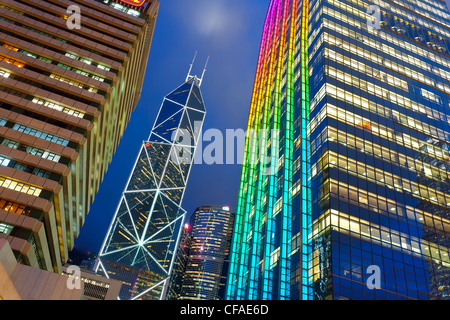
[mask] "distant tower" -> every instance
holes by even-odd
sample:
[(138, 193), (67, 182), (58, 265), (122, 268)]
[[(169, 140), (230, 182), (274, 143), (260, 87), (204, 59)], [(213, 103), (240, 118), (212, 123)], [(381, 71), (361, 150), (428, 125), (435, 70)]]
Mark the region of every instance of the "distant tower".
[(230, 211), (230, 207), (224, 206), (209, 205), (197, 208), (191, 217), (189, 223), (185, 225), (183, 236), (178, 249), (177, 256), (177, 265), (172, 277), (168, 299), (175, 300), (223, 300), (225, 297), (225, 288), (229, 262), (229, 252), (234, 221), (234, 213)]
[(188, 179), (194, 155), (206, 112), (200, 89), (202, 78), (190, 75), (190, 70), (184, 83), (165, 97), (149, 137), (142, 145), (140, 151), (101, 249), (94, 270), (109, 277), (121, 280), (123, 284), (119, 299), (128, 300), (140, 299), (149, 300), (165, 299), (169, 279), (173, 268), (175, 253), (181, 234), (186, 212), (180, 207)]

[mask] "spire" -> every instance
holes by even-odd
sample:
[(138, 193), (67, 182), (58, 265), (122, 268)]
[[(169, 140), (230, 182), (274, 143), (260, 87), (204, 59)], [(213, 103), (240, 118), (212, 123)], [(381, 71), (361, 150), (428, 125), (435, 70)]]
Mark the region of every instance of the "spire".
[(186, 82), (192, 78), (191, 74), (190, 76), (192, 69), (193, 65), (195, 61), (197, 55), (197, 51), (195, 51), (195, 53), (192, 63), (191, 62), (190, 67), (186, 78)]
[(208, 56), (207, 60), (206, 61), (205, 65), (201, 78), (199, 80), (199, 86), (201, 86), (203, 78), (205, 74), (208, 62), (210, 57)]

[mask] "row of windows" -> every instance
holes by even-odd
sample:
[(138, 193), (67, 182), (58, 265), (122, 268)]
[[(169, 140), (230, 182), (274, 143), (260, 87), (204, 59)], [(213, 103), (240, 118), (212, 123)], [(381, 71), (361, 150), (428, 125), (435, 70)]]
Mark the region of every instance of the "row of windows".
[[(52, 109), (54, 109), (79, 118), (83, 118), (85, 114), (77, 110), (76, 110), (62, 106), (57, 104), (40, 98), (34, 97), (31, 101), (38, 104), (43, 105)], [(30, 96), (27, 94), (16, 90), (11, 88), (0, 85), (0, 91), (20, 97), (24, 99), (30, 100)]]
[[(448, 71), (441, 69), (434, 69), (432, 65), (427, 64), (425, 60), (430, 60), (445, 67), (450, 67), (450, 61), (437, 54), (430, 50), (426, 50), (420, 46), (411, 43), (407, 41), (399, 41), (399, 37), (385, 32), (383, 29), (373, 30), (367, 27), (367, 24), (356, 20), (325, 7), (324, 12), (331, 16), (336, 17), (340, 22), (345, 17), (346, 22), (352, 27), (348, 28), (342, 26), (334, 27), (336, 31), (358, 41), (366, 44), (372, 48), (378, 48), (381, 53), (388, 53), (393, 56), (398, 58), (403, 61), (407, 61), (411, 64), (416, 66), (421, 67), (438, 75), (442, 73), (447, 75), (446, 79), (450, 79)], [(354, 30), (365, 30), (380, 39), (385, 40), (388, 44), (386, 44), (380, 42), (370, 38)], [(414, 54), (410, 55), (394, 48), (402, 48), (409, 52)], [(333, 27), (328, 19), (322, 19), (331, 25), (329, 27)], [(394, 47), (387, 45), (389, 44), (394, 45)]]
[(5, 92), (5, 93), (14, 95), (21, 98), (26, 99), (28, 98), (28, 95), (26, 93), (20, 92), (14, 89), (4, 86), (0, 85), (0, 91)]
[(448, 54), (449, 50), (448, 41), (441, 36), (431, 32), (423, 29), (415, 25), (396, 16), (386, 12), (382, 11), (382, 24), (390, 27), (391, 31), (412, 41), (425, 46), (433, 50), (437, 51), (441, 53)]
[(55, 143), (65, 146), (69, 145), (69, 140), (58, 137), (54, 135), (50, 134), (22, 125), (18, 124), (14, 124), (13, 128), (11, 129), (21, 132), (49, 141)]
[[(330, 84), (326, 84), (326, 93), (333, 98), (336, 98), (344, 102), (348, 105), (353, 105), (356, 107), (372, 111), (373, 113), (378, 114), (387, 119), (392, 119), (406, 127), (415, 130), (420, 130), (424, 133), (432, 137), (446, 141), (450, 140), (450, 135), (441, 129), (432, 126), (425, 122), (420, 121), (412, 117), (406, 116), (390, 109), (344, 90), (336, 87)], [(403, 133), (397, 132), (391, 128), (346, 110), (327, 103), (315, 117), (311, 121), (311, 132), (315, 129), (326, 116), (330, 116), (355, 126), (361, 126), (369, 132), (390, 140), (394, 137), (400, 144), (407, 145), (411, 145), (411, 139), (407, 134)]]
[(48, 101), (47, 100), (35, 97), (31, 102), (36, 103), (40, 105), (43, 105), (49, 108), (64, 112), (65, 113), (79, 118), (83, 118), (85, 114), (83, 112), (62, 106), (52, 102)]
[[(93, 63), (92, 61), (78, 56), (72, 53), (65, 53), (65, 56), (72, 58), (72, 59), (80, 61), (90, 65), (94, 64)], [(108, 71), (112, 71), (111, 70), (110, 68), (105, 66), (101, 64), (96, 64), (97, 68)], [(51, 64), (51, 59), (50, 62)]]
[[(381, 81), (385, 83), (403, 90), (404, 91), (409, 92), (408, 86), (407, 82), (401, 79), (384, 72), (378, 69), (371, 67), (368, 65), (351, 58), (347, 57), (328, 48), (324, 48), (324, 57), (340, 63), (341, 65), (348, 66), (354, 70), (365, 74), (371, 78)], [(347, 82), (349, 84), (359, 84), (359, 81), (352, 80), (352, 75), (344, 72), (333, 67), (327, 66), (327, 74), (332, 76), (343, 82)]]
[[(370, 191), (355, 185), (349, 184), (343, 181), (338, 182), (332, 178), (327, 182), (319, 187), (321, 189), (316, 192), (321, 195), (314, 198), (314, 202), (320, 201), (324, 201), (329, 197), (328, 193), (330, 189), (336, 194), (335, 196), (347, 203), (352, 204), (379, 214), (390, 216), (394, 215), (396, 219), (400, 219), (402, 221), (406, 221), (420, 227), (425, 226), (434, 230), (434, 232), (442, 234), (450, 232), (450, 224), (449, 220), (439, 215), (446, 210), (433, 206), (425, 202), (421, 202), (428, 205), (424, 208), (421, 206), (422, 209), (417, 208), (413, 201), (410, 197), (405, 204), (405, 197), (398, 194), (390, 193), (385, 194), (376, 190)], [(398, 201), (393, 200), (387, 197), (392, 197), (395, 195)], [(424, 210), (435, 211), (432, 213)]]
[[(388, 108), (381, 104), (372, 103), (367, 99), (354, 94), (328, 83), (326, 86), (326, 92), (332, 96), (361, 108), (371, 111), (374, 114), (393, 120), (402, 124), (407, 127), (422, 131), (427, 134), (447, 141), (450, 137), (449, 125), (450, 120), (445, 114), (437, 111), (433, 111), (431, 108), (416, 102), (400, 94), (395, 93), (383, 87), (365, 81), (354, 76), (349, 75), (332, 67), (327, 67), (326, 70), (327, 75), (338, 80), (350, 81), (349, 84), (367, 93), (384, 99), (391, 103), (415, 112), (420, 111), (432, 116), (436, 120), (444, 122), (439, 124), (441, 128), (434, 127), (428, 123), (407, 115), (399, 113), (398, 111)], [(419, 114), (417, 118), (421, 118)]]
[[(429, 5), (424, 3), (424, 0), (408, 0), (409, 3), (405, 3), (405, 1), (401, 1), (397, 0), (399, 2), (405, 7), (412, 11), (414, 11), (418, 12), (432, 19), (432, 17), (426, 14), (428, 12), (433, 14), (436, 15), (445, 19), (450, 19), (450, 15), (444, 11), (446, 11), (446, 10), (445, 6), (439, 5), (436, 1), (432, 3), (434, 6)], [(424, 9), (424, 10), (417, 11), (416, 11), (417, 7)], [(441, 10), (439, 10), (433, 6), (437, 7)], [(427, 12), (423, 12), (426, 10)]]
[[(43, 31), (36, 29), (25, 24), (28, 21), (25, 19), (16, 19), (20, 21), (16, 21), (10, 22), (19, 25), (25, 28), (46, 36), (49, 37), (54, 38), (55, 36)], [(28, 23), (34, 26), (38, 26), (39, 23), (47, 24), (48, 21), (42, 19), (38, 16), (24, 12), (20, 12), (20, 14), (27, 18), (34, 20), (34, 23)], [(37, 7), (30, 3), (27, 5), (35, 10), (47, 12), (43, 8)], [(121, 52), (127, 53), (127, 50), (120, 47), (113, 43), (115, 49)], [(68, 17), (69, 16), (65, 15), (54, 15), (67, 21)], [(64, 39), (57, 37), (56, 39), (65, 43), (71, 43)], [(76, 32), (80, 37), (87, 37), (80, 33)], [(9, 10), (9, 7), (5, 7), (5, 9)], [(118, 39), (120, 42), (124, 40)], [(50, 14), (54, 14), (52, 11)], [(114, 35), (111, 36), (114, 37)]]
[[(141, 13), (138, 11), (131, 8), (126, 7), (118, 3), (113, 2), (109, 4), (111, 5), (110, 6), (115, 9), (123, 12), (136, 17), (139, 17)], [(107, 3), (109, 2), (109, 0), (105, 0), (102, 2)]]
[(335, 167), (341, 170), (345, 170), (349, 173), (358, 177), (389, 188), (395, 190), (399, 191), (444, 207), (450, 207), (450, 195), (441, 190), (447, 191), (445, 187), (442, 187), (443, 183), (439, 184), (437, 188), (431, 188), (436, 184), (429, 183), (429, 185), (425, 185), (398, 175), (391, 172), (374, 167), (365, 163), (362, 163), (342, 155), (338, 155), (333, 152), (329, 152), (329, 163), (327, 163), (331, 168)]
[(18, 61), (7, 57), (3, 56), (0, 55), (0, 61), (7, 62), (5, 63), (11, 64), (20, 68), (24, 67), (24, 63)]
[[(422, 161), (421, 159), (412, 157), (398, 152), (392, 148), (385, 147), (368, 140), (363, 139), (344, 131), (335, 129), (334, 127), (329, 126), (322, 131), (312, 144), (311, 151), (313, 154), (317, 147), (329, 141), (331, 142), (335, 141), (340, 144), (359, 152), (367, 154), (391, 163), (403, 168), (415, 174), (420, 173), (437, 181), (450, 181), (450, 173), (442, 163), (437, 161), (430, 163)], [(318, 172), (317, 164), (312, 164), (311, 175), (313, 178)], [(432, 155), (435, 150), (434, 145), (430, 145), (425, 155)], [(448, 151), (441, 155), (444, 162), (450, 160)], [(429, 145), (425, 145), (420, 149), (422, 150)]]
[[(403, 19), (406, 19), (412, 23), (416, 25), (421, 25), (426, 28), (430, 30), (434, 30), (436, 32), (446, 36), (450, 38), (450, 32), (446, 29), (439, 26), (439, 24), (435, 23), (436, 21), (443, 25), (450, 26), (446, 20), (436, 17), (432, 20), (429, 16), (430, 21), (408, 11), (403, 9), (397, 5), (392, 5), (388, 3), (381, 0), (374, 0), (374, 4), (388, 10), (393, 13), (403, 17)], [(411, 11), (416, 12), (423, 12), (422, 10), (415, 8)]]
[(50, 160), (58, 163), (61, 158), (61, 156), (51, 152), (34, 147), (29, 146), (19, 143), (19, 142), (7, 139), (3, 139), (2, 145), (4, 145), (10, 148), (17, 149), (33, 155), (39, 156), (39, 157)]
[(46, 178), (48, 178), (51, 176), (51, 172), (48, 171), (44, 169), (39, 168), (29, 165), (23, 164), (14, 160), (7, 158), (2, 155), (0, 155), (0, 165), (9, 167), (38, 176)]
[[(388, 198), (382, 195), (362, 189), (340, 181), (339, 182), (333, 179), (329, 179), (329, 189), (332, 197), (336, 198), (348, 203), (370, 211), (383, 216), (393, 218), (397, 220), (395, 223), (391, 222), (390, 224), (395, 226), (395, 228), (408, 229), (408, 234), (420, 234), (419, 230), (425, 229), (436, 234), (444, 235), (450, 232), (450, 221), (444, 217), (422, 210), (410, 205), (406, 205)], [(408, 228), (407, 228), (404, 222), (408, 222)], [(403, 223), (402, 228), (398, 223)], [(325, 194), (324, 199), (329, 195)], [(326, 185), (324, 189), (328, 187)]]
[[(445, 29), (440, 27), (435, 23), (430, 23), (428, 20), (416, 15), (411, 14), (409, 11), (403, 9), (397, 5), (392, 5), (389, 3), (382, 0), (373, 0), (373, 3), (366, 3), (360, 0), (347, 0), (349, 3), (356, 4), (356, 6), (363, 9), (363, 11), (356, 9), (356, 8), (336, 0), (327, 0), (327, 4), (328, 3), (349, 13), (348, 16), (357, 16), (366, 22), (370, 15), (366, 12), (369, 6), (373, 4), (377, 5), (382, 8), (390, 10), (392, 12), (407, 18), (410, 21), (416, 24), (420, 24), (425, 27), (433, 30), (449, 37), (450, 37), (450, 33)], [(445, 25), (447, 24), (445, 20), (438, 18), (435, 19)], [(416, 7), (414, 11), (418, 11)]]
[[(16, 22), (5, 17), (0, 16), (0, 19), (12, 24), (37, 33), (59, 41), (76, 47), (78, 48), (80, 46), (76, 44), (66, 40), (41, 31), (23, 24), (21, 23)], [(123, 61), (119, 61), (117, 58), (106, 56), (106, 55), (91, 49), (88, 50), (89, 51), (95, 54), (116, 61), (121, 62)], [(42, 46), (43, 45), (39, 43), (38, 45)], [(88, 49), (85, 48), (81, 48), (86, 50)]]
[(98, 89), (91, 87), (89, 87), (81, 83), (68, 78), (53, 74), (52, 73), (49, 77), (53, 79), (58, 80), (62, 82), (66, 83), (70, 85), (78, 87), (82, 89), (86, 89), (90, 92), (98, 93)]
[[(443, 82), (438, 81), (434, 78), (429, 77), (420, 72), (418, 72), (410, 68), (404, 66), (393, 61), (378, 55), (376, 53), (366, 50), (362, 50), (358, 47), (343, 40), (335, 37), (325, 32), (324, 33), (324, 41), (325, 41), (350, 52), (364, 58), (377, 64), (393, 70), (398, 73), (427, 85), (445, 92), (450, 93), (450, 86)], [(450, 73), (443, 71), (439, 68), (431, 68), (435, 73), (442, 74), (448, 81), (450, 78)], [(421, 63), (420, 67), (421, 69), (425, 63)], [(329, 24), (330, 29), (334, 25)]]
[(24, 193), (35, 196), (39, 196), (41, 194), (42, 190), (42, 189), (33, 186), (28, 184), (12, 180), (8, 178), (4, 177), (0, 177), (0, 187), (2, 187), (14, 190), (19, 192)]
[(29, 214), (31, 211), (32, 210), (28, 207), (24, 205), (10, 201), (2, 199), (0, 199), (0, 208), (6, 211), (11, 212), (22, 215), (29, 215)]
[[(352, 114), (347, 120), (345, 112), (338, 108), (340, 112), (336, 112), (336, 107), (327, 103), (326, 108), (330, 110), (329, 116), (332, 116), (339, 120), (347, 123), (361, 129), (368, 129), (369, 132), (374, 135), (386, 139), (391, 142), (401, 145), (418, 153), (422, 153), (426, 146), (426, 154), (440, 161), (449, 162), (449, 154), (448, 150), (440, 148), (438, 145), (432, 145), (407, 134), (404, 133), (386, 132), (383, 127), (381, 131), (371, 131), (371, 126), (368, 121), (368, 118), (362, 121), (360, 120), (356, 126), (352, 119)], [(362, 142), (362, 139), (355, 140), (353, 135), (347, 133), (344, 135), (338, 135), (338, 142), (344, 143), (351, 147), (357, 147), (360, 151), (371, 153), (378, 157), (388, 159), (389, 156), (392, 161), (396, 161), (397, 156), (392, 157), (392, 155), (388, 156), (385, 150), (380, 148), (368, 141)], [(311, 143), (311, 154), (314, 154), (321, 144), (327, 140), (328, 136), (328, 132), (324, 131)], [(403, 167), (407, 161), (408, 168), (412, 169), (416, 166), (412, 163), (398, 154), (398, 161)], [(330, 127), (330, 133), (331, 139), (335, 139), (333, 129)]]

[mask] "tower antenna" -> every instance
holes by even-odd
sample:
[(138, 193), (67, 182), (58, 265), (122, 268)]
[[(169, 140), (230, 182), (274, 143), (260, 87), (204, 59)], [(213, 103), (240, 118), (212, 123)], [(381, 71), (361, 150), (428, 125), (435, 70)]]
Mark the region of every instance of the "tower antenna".
[(206, 61), (205, 65), (201, 78), (199, 80), (199, 86), (201, 86), (203, 78), (205, 74), (208, 63), (210, 57), (209, 55)]
[(190, 76), (192, 69), (193, 65), (195, 61), (197, 55), (197, 51), (195, 51), (195, 53), (192, 63), (191, 62), (190, 67), (186, 78), (186, 82), (191, 78), (191, 74)]

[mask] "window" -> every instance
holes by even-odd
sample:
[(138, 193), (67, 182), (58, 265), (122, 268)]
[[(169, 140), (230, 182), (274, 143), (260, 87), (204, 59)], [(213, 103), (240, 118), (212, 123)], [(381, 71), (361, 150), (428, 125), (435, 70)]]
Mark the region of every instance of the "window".
[(7, 201), (2, 199), (0, 199), (0, 208), (6, 211), (10, 212), (14, 212), (14, 213), (27, 215), (29, 214), (31, 210), (30, 208), (25, 206), (26, 205), (19, 204), (11, 201)]
[(15, 124), (12, 129), (27, 134), (35, 136), (42, 139), (56, 143), (65, 146), (69, 145), (69, 141), (65, 139), (54, 136), (50, 134), (27, 127), (22, 125), (16, 124)]
[(42, 190), (42, 189), (26, 184), (3, 177), (0, 177), (0, 186), (6, 188), (14, 190), (19, 192), (24, 193), (35, 196), (39, 196)]
[(10, 159), (6, 158), (2, 156), (0, 156), (0, 165), (3, 166), (8, 166), (10, 162)]
[(13, 227), (14, 226), (4, 223), (0, 223), (0, 233), (2, 233), (8, 235), (9, 235)]

